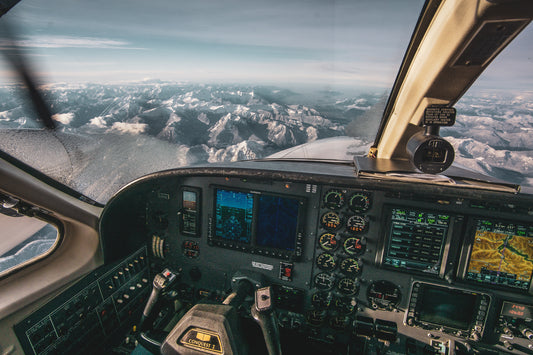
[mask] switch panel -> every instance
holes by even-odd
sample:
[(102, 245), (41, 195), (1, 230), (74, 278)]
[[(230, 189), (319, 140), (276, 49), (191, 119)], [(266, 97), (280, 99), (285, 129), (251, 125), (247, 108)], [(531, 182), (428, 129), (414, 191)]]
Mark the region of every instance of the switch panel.
[(26, 354), (81, 354), (91, 352), (96, 348), (103, 347), (111, 341), (118, 331), (129, 328), (140, 319), (140, 314), (146, 302), (148, 294), (151, 289), (147, 258), (146, 247), (138, 251), (120, 263), (100, 268), (87, 275), (80, 281), (21, 322), (14, 326), (15, 332)]

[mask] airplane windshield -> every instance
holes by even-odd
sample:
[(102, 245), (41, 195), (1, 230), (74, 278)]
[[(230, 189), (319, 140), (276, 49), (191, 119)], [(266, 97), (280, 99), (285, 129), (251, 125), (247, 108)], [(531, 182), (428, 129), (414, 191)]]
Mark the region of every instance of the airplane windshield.
[[(23, 0), (0, 20), (8, 22), (17, 44), (38, 77), (58, 128), (55, 132), (44, 131), (24, 98), (16, 76), (5, 63), (1, 63), (0, 102), (0, 150), (100, 203), (104, 203), (123, 186), (134, 179), (155, 171), (200, 163), (260, 159), (286, 149), (325, 138), (350, 136), (356, 146), (350, 153), (365, 154), (372, 143), (387, 99), (424, 1), (283, 1), (169, 1), (151, 2), (133, 1), (93, 2), (52, 0), (45, 3), (34, 0)], [(515, 170), (532, 176), (531, 143), (508, 150), (513, 157), (503, 167), (490, 160), (481, 162), (468, 154), (470, 131), (461, 129), (449, 133), (464, 159), (460, 163), (516, 182)], [(522, 106), (514, 108), (516, 115), (529, 115), (525, 126), (514, 128), (526, 131), (533, 129), (531, 100), (530, 96)], [(458, 107), (484, 104), (483, 97), (470, 97), (474, 102), (461, 101)], [(487, 114), (484, 108), (476, 112), (458, 113), (469, 115)], [(500, 141), (484, 142), (480, 136), (479, 142), (498, 145)], [(525, 176), (520, 182), (532, 183)], [(499, 122), (499, 114), (491, 119)], [(532, 42), (525, 42), (530, 51)]]
[(449, 140), (456, 150), (456, 163), (482, 173), (523, 186), (533, 186), (533, 143), (531, 136), (533, 129), (533, 71), (526, 69), (533, 64), (533, 27), (530, 25), (500, 54), (456, 105), (458, 115), (455, 126), (442, 129), (442, 136)]

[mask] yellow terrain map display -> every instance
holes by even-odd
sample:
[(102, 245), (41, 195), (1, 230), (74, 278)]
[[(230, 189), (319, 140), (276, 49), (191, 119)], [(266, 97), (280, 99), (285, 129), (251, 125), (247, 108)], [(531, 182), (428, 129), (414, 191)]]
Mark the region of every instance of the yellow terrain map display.
[[(468, 269), (469, 273), (483, 274), (487, 271), (494, 276), (497, 272), (502, 277), (516, 276), (516, 281), (529, 282), (533, 271), (533, 238), (486, 231), (477, 230), (473, 244), (471, 257)], [(485, 272), (481, 272), (484, 268)], [(505, 273), (509, 275), (501, 275)]]

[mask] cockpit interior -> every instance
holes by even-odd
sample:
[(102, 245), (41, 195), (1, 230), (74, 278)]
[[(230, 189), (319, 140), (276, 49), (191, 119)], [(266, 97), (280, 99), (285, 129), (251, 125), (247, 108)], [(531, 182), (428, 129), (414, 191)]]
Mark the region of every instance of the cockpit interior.
[(64, 188), (2, 153), (0, 161), (0, 199), (4, 209), (42, 219), (58, 227), (61, 237), (54, 253), (0, 277), (0, 348), (3, 354), (498, 354), (532, 354), (533, 346), (533, 189), (491, 178), (453, 164), (453, 147), (439, 136), (439, 127), (452, 124), (456, 114), (450, 109), (491, 61), (533, 19), (533, 5), (530, 1), (454, 0), (428, 0), (418, 21), (392, 91), (374, 144), (367, 155), (340, 161), (310, 151), (330, 150), (336, 139), (254, 160), (196, 165), (151, 173), (126, 184), (104, 206)]

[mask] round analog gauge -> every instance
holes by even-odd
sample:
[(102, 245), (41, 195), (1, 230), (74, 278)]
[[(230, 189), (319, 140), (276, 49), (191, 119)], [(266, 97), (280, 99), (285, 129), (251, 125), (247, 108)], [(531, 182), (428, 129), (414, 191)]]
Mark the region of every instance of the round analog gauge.
[(324, 254), (319, 255), (316, 260), (317, 266), (321, 269), (325, 271), (331, 271), (335, 269), (336, 265), (335, 259), (334, 259), (333, 255), (326, 253), (322, 253)]
[(358, 286), (355, 280), (351, 278), (344, 278), (340, 280), (339, 281), (337, 288), (340, 292), (346, 295), (352, 295), (356, 293), (358, 289)]
[(353, 233), (360, 233), (364, 232), (367, 228), (368, 227), (368, 223), (367, 219), (361, 216), (357, 215), (352, 215), (354, 216), (349, 217), (346, 222), (346, 226), (347, 230)]
[(341, 208), (344, 204), (345, 201), (343, 193), (339, 190), (335, 190), (333, 189), (328, 191), (327, 191), (324, 197), (323, 201), (326, 208), (333, 209), (337, 209)]
[(328, 290), (332, 288), (334, 284), (335, 281), (334, 276), (328, 273), (320, 273), (315, 276), (314, 281), (315, 287), (322, 290)]
[(392, 310), (397, 306), (401, 299), (401, 292), (399, 288), (393, 283), (389, 281), (385, 280), (374, 281), (368, 288), (367, 291), (367, 298), (373, 309), (383, 309)]
[(328, 230), (334, 230), (338, 229), (341, 225), (341, 219), (339, 215), (337, 213), (333, 212), (326, 212), (321, 218), (321, 223), (324, 228)]
[(354, 237), (348, 237), (343, 244), (343, 248), (345, 252), (349, 255), (358, 255), (364, 252), (365, 247), (362, 243), (360, 238)]
[(331, 292), (316, 292), (312, 297), (311, 301), (313, 306), (317, 309), (328, 309), (332, 302), (333, 296)]
[(322, 249), (326, 251), (333, 251), (338, 247), (339, 241), (339, 240), (334, 233), (325, 233), (320, 236), (319, 240), (319, 244)]
[(350, 313), (352, 313), (355, 309), (357, 305), (357, 302), (355, 298), (345, 297), (337, 297), (334, 302), (335, 308), (337, 311), (343, 314)]
[(340, 270), (345, 274), (349, 276), (354, 276), (360, 273), (361, 267), (359, 263), (356, 259), (352, 258), (348, 258), (343, 260), (340, 264)]
[(320, 326), (325, 320), (327, 315), (327, 311), (323, 310), (311, 310), (307, 315), (307, 321), (309, 325), (314, 326)]
[(350, 197), (349, 202), (349, 208), (356, 213), (363, 213), (367, 211), (370, 207), (371, 202), (368, 194), (360, 192), (356, 193)]

